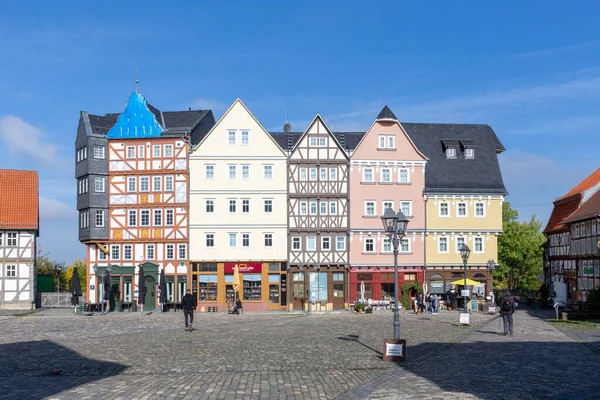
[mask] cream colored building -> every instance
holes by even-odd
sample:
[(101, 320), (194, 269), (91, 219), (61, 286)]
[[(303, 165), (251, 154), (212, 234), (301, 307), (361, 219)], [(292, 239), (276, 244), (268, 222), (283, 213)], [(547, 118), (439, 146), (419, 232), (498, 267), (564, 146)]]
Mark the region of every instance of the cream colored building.
[(237, 263), (242, 271), (244, 308), (252, 310), (278, 309), (286, 304), (286, 282), (285, 273), (288, 247), (287, 242), (287, 157), (285, 153), (243, 103), (238, 98), (210, 131), (191, 152), (189, 168), (190, 176), (190, 205), (189, 228), (192, 289), (197, 294), (200, 307), (215, 307), (219, 310), (234, 298), (231, 283), (233, 268)]

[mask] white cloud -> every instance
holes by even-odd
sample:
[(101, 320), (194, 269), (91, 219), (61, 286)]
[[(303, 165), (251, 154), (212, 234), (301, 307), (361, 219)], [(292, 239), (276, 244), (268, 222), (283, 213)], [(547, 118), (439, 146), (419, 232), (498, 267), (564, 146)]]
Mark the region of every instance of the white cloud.
[(42, 226), (45, 221), (54, 220), (63, 220), (69, 219), (73, 220), (76, 225), (77, 211), (74, 206), (69, 205), (57, 199), (40, 196), (39, 200), (39, 204), (40, 218), (42, 221)]
[(23, 154), (43, 162), (49, 165), (55, 165), (59, 163), (58, 150), (58, 146), (46, 141), (46, 136), (44, 132), (38, 128), (28, 123), (16, 116), (8, 114), (0, 117), (0, 138), (7, 146), (12, 153)]
[(548, 49), (544, 49), (523, 53), (516, 54), (511, 56), (510, 58), (515, 59), (519, 59), (532, 58), (552, 55), (575, 51), (591, 47), (600, 44), (600, 41), (591, 41), (589, 42), (584, 42), (563, 46)]

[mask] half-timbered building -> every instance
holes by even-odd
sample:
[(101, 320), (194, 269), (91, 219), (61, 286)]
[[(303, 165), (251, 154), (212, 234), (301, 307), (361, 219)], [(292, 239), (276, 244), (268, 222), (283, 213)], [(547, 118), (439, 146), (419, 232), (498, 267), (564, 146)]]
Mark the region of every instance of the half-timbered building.
[[(179, 303), (188, 286), (188, 160), (189, 146), (199, 141), (215, 123), (211, 110), (197, 110), (162, 112), (149, 104), (141, 94), (136, 92), (132, 94), (123, 113), (95, 116), (82, 112), (77, 143), (78, 159), (77, 174), (79, 185), (78, 207), (80, 211), (80, 240), (87, 245), (88, 274), (91, 278), (87, 292), (87, 302), (94, 303), (101, 301), (105, 290), (110, 290), (111, 309), (132, 304), (140, 278), (145, 280), (145, 307), (152, 309), (158, 305), (158, 276), (164, 268), (167, 284), (167, 300), (171, 305)], [(101, 277), (107, 268), (111, 273), (111, 288), (103, 288)], [(138, 275), (140, 265), (144, 267), (144, 277)]]
[(287, 164), (287, 156), (284, 151), (242, 102), (237, 99), (190, 155), (190, 253), (192, 289), (197, 298), (200, 309), (222, 311), (233, 301), (234, 293), (232, 282), (234, 270), (237, 264), (242, 282), (241, 296), (245, 312), (287, 309)]
[(310, 300), (310, 307), (315, 311), (345, 308), (348, 304), (347, 293), (348, 243), (348, 209), (349, 205), (348, 176), (348, 157), (345, 150), (320, 116), (318, 114), (291, 150), (288, 166), (288, 198), (289, 252), (288, 260), (291, 291), (290, 296), (291, 308), (298, 309), (307, 308)]
[(36, 252), (36, 241), (39, 234), (39, 214), (38, 173), (34, 171), (0, 169), (0, 191), (2, 195), (2, 201), (0, 201), (0, 309), (32, 309), (35, 298), (35, 286), (36, 272), (35, 268)]
[[(578, 258), (583, 269), (583, 261), (588, 259), (587, 246), (585, 253), (579, 254), (579, 243), (582, 238), (594, 235), (587, 235), (586, 217), (582, 213), (583, 227), (583, 232), (580, 225), (580, 221), (575, 214), (599, 189), (600, 179), (600, 169), (597, 170), (577, 185), (566, 194), (553, 202), (554, 206), (547, 225), (543, 233), (547, 238), (544, 264), (545, 282), (551, 296), (555, 301), (570, 302), (582, 299), (582, 294), (578, 289), (578, 276), (584, 276), (583, 271), (578, 275)], [(577, 234), (577, 244), (572, 243), (572, 234)], [(571, 219), (571, 215), (575, 215), (575, 219)], [(592, 225), (590, 216), (590, 231)]]

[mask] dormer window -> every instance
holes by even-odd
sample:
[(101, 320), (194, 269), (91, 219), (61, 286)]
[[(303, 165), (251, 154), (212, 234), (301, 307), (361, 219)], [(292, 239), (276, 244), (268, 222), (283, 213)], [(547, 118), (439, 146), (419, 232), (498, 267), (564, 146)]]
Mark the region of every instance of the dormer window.
[(456, 149), (450, 147), (446, 149), (446, 157), (450, 159), (451, 158), (456, 158)]
[(465, 151), (465, 158), (468, 159), (473, 159), (474, 157), (474, 149), (472, 148), (466, 148)]

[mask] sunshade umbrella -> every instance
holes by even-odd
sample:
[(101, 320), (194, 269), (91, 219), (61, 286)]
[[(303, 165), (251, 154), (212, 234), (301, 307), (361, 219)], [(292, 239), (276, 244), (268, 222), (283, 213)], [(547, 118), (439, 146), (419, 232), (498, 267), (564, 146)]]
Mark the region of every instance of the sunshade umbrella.
[(361, 281), (360, 290), (361, 298), (361, 302), (365, 303), (365, 286), (364, 281)]
[(109, 300), (110, 298), (110, 273), (107, 268), (103, 277), (103, 282), (104, 290), (103, 299), (105, 300)]
[(82, 294), (81, 286), (78, 274), (78, 269), (77, 267), (73, 267), (73, 271), (71, 283), (71, 292), (72, 296), (71, 300), (71, 304), (76, 307), (79, 303), (79, 298)]
[(144, 268), (141, 266), (139, 266), (138, 273), (138, 304), (143, 305), (145, 301), (145, 287)]
[[(469, 279), (466, 280), (466, 285), (469, 286), (479, 286), (484, 284), (480, 282), (479, 282)], [(453, 285), (464, 285), (465, 283), (464, 279), (459, 279), (450, 283)]]
[(165, 311), (165, 308), (167, 296), (167, 287), (165, 278), (164, 267), (161, 271), (160, 278), (159, 289), (160, 293), (159, 300), (160, 302), (163, 306), (163, 311)]
[(241, 283), (240, 278), (238, 265), (236, 264), (234, 268), (233, 278), (233, 282), (232, 282), (235, 296), (236, 300), (238, 297), (238, 293), (241, 286)]

